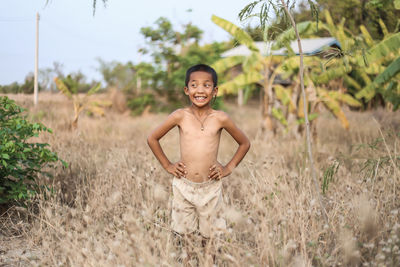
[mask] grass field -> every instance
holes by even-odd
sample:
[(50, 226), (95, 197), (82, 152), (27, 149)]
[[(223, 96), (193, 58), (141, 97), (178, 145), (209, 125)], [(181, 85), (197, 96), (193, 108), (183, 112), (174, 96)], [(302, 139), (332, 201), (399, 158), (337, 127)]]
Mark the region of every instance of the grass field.
[[(207, 255), (214, 254), (217, 266), (400, 266), (400, 260), (400, 160), (399, 156), (400, 126), (400, 113), (381, 110), (360, 113), (347, 111), (351, 129), (347, 131), (328, 113), (322, 113), (317, 124), (318, 136), (312, 145), (321, 191), (324, 183), (323, 201), (329, 221), (324, 220), (312, 180), (306, 155), (304, 138), (297, 138), (289, 133), (282, 133), (274, 137), (267, 137), (260, 132), (260, 117), (257, 105), (240, 109), (228, 103), (227, 111), (249, 137), (252, 144), (250, 151), (235, 171), (223, 181), (228, 229), (224, 234), (212, 240), (210, 246), (205, 249), (198, 245), (195, 239), (186, 240), (186, 247), (193, 255), (191, 264), (207, 265)], [(70, 166), (65, 169), (60, 166), (53, 171), (54, 179), (45, 182), (54, 185), (55, 194), (38, 197), (29, 209), (12, 207), (1, 216), (3, 245), (8, 243), (4, 240), (18, 240), (30, 253), (13, 254), (13, 263), (23, 265), (78, 266), (177, 266), (186, 255), (185, 249), (173, 244), (169, 225), (170, 213), (171, 177), (162, 169), (146, 144), (146, 138), (152, 128), (165, 118), (165, 114), (151, 114), (135, 118), (109, 110), (104, 118), (81, 116), (77, 131), (71, 131), (67, 125), (72, 117), (72, 104), (61, 95), (41, 94), (38, 108), (32, 108), (31, 96), (9, 95), (27, 109), (31, 120), (40, 120), (55, 132), (41, 136), (40, 140), (49, 144)], [(174, 130), (164, 138), (161, 144), (172, 161), (179, 158), (178, 132)], [(219, 154), (219, 162), (226, 163), (235, 150), (236, 145), (229, 135), (223, 134)]]

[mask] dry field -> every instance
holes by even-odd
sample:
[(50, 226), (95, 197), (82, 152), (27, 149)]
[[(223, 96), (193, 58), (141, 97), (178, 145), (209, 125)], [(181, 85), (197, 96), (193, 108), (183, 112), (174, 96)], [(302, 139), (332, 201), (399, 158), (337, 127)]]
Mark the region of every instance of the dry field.
[[(146, 137), (150, 130), (165, 118), (166, 114), (150, 115), (135, 118), (109, 110), (103, 118), (81, 116), (78, 131), (69, 131), (67, 124), (72, 115), (72, 104), (60, 95), (41, 94), (39, 108), (32, 108), (31, 96), (10, 95), (20, 104), (28, 109), (30, 118), (41, 121), (47, 126), (53, 129), (54, 133), (41, 136), (40, 140), (48, 143), (70, 166), (64, 170), (61, 165), (54, 171), (54, 179), (48, 182), (54, 186), (56, 193), (38, 197), (29, 209), (12, 207), (1, 216), (0, 265), (31, 266), (176, 266), (187, 259), (187, 250), (192, 256), (189, 264), (206, 266), (211, 254), (215, 255), (215, 265), (223, 266), (400, 266), (400, 260), (400, 168), (399, 147), (400, 135), (400, 114), (381, 110), (362, 113), (347, 111), (351, 127), (349, 131), (344, 131), (329, 113), (322, 114), (317, 124), (318, 136), (312, 145), (321, 189), (324, 178), (327, 183), (323, 200), (329, 221), (325, 222), (311, 179), (304, 140), (282, 133), (273, 138), (262, 135), (259, 130), (260, 120), (258, 109), (252, 106), (240, 109), (228, 104), (228, 112), (250, 138), (252, 146), (248, 154), (231, 176), (224, 179), (225, 216), (229, 227), (224, 234), (212, 240), (207, 248), (200, 247), (196, 238), (186, 240), (185, 249), (175, 244), (169, 227), (170, 213), (171, 178), (160, 166), (146, 144)], [(166, 136), (162, 143), (168, 156), (176, 161), (179, 155), (177, 130)], [(230, 136), (223, 133), (219, 155), (221, 163), (226, 163), (236, 147)], [(332, 176), (325, 171), (330, 169)]]

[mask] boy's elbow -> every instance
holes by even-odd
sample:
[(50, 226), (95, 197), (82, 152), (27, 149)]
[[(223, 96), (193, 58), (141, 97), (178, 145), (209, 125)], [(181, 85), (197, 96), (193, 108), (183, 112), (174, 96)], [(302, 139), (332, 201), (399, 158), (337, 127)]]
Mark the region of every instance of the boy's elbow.
[(246, 141), (241, 144), (241, 145), (246, 152), (249, 150), (251, 145), (249, 140), (247, 139)]
[(248, 139), (245, 145), (246, 151), (248, 151), (250, 149), (251, 145), (250, 141)]
[(150, 134), (147, 138), (147, 143), (150, 147), (152, 143), (154, 139), (154, 137), (153, 139), (151, 135)]

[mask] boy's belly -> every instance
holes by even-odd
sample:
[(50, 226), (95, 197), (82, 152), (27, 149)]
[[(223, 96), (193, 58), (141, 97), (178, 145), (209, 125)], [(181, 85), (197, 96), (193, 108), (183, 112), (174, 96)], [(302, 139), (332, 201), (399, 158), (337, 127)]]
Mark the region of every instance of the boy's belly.
[(187, 173), (185, 178), (191, 181), (200, 183), (209, 180), (208, 176), (210, 175), (210, 168), (216, 161), (216, 159), (210, 160), (203, 160), (202, 162), (194, 163), (188, 163), (193, 161), (189, 161), (182, 159), (182, 162), (185, 164)]

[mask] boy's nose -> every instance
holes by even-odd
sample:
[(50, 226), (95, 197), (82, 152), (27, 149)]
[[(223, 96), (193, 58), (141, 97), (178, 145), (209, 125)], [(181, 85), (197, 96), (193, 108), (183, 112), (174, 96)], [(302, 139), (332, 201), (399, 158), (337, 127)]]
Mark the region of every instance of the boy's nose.
[(206, 88), (202, 85), (201, 85), (199, 86), (198, 87), (198, 91), (204, 91), (205, 89)]

